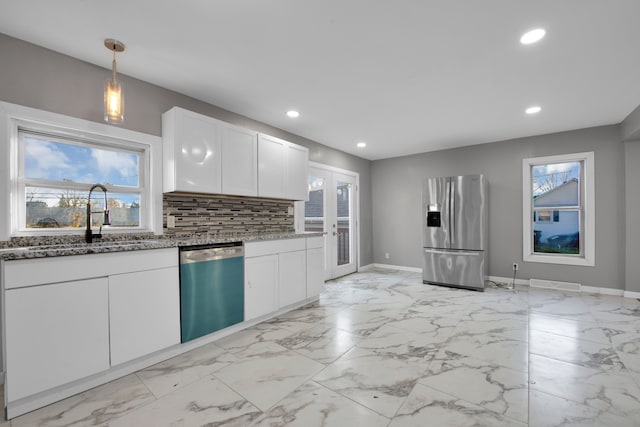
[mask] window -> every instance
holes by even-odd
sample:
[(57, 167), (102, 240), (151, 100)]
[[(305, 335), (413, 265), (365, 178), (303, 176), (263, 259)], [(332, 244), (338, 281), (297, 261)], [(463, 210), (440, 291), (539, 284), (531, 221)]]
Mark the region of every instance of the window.
[(594, 265), (594, 223), (594, 154), (591, 152), (566, 155), (523, 159), (523, 204), (524, 208), (523, 235), (523, 257), (524, 261), (579, 265)]
[[(91, 198), (92, 211), (109, 211), (111, 225), (102, 229), (103, 233), (150, 232), (162, 233), (161, 141), (159, 137), (7, 103), (0, 103), (0, 158), (9, 159), (3, 168), (0, 164), (0, 178), (10, 185), (0, 188), (0, 240), (8, 240), (11, 236), (83, 234), (86, 227), (86, 209), (89, 190), (94, 184), (100, 184), (107, 189), (106, 208), (104, 193), (99, 189), (93, 191)], [(94, 227), (105, 221), (103, 215), (93, 215)]]
[[(111, 228), (139, 228), (141, 224), (140, 207), (147, 202), (144, 198), (143, 150), (126, 148), (63, 136), (34, 132), (19, 128), (19, 151), (18, 206), (22, 208), (18, 226), (19, 231), (44, 228), (65, 229), (86, 228), (86, 207), (89, 188), (96, 183), (104, 185), (108, 190), (106, 207), (104, 194), (99, 190), (93, 193), (91, 203), (93, 211), (109, 210)], [(103, 219), (94, 214), (94, 226), (99, 226)]]

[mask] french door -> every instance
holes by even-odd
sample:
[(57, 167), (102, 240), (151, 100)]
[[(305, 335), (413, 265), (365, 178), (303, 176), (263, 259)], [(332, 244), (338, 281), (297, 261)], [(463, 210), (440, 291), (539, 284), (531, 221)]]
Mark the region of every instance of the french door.
[(325, 231), (325, 279), (331, 279), (355, 272), (357, 268), (357, 202), (357, 174), (339, 170), (321, 165), (317, 164), (309, 167), (309, 201), (305, 202), (304, 209), (304, 231)]

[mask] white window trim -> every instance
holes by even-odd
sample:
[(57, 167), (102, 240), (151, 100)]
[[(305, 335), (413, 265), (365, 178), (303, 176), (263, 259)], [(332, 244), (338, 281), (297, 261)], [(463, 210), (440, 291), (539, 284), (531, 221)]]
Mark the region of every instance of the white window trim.
[[(584, 152), (571, 154), (523, 159), (523, 261), (531, 262), (585, 266), (595, 266), (595, 194), (594, 152)], [(584, 226), (584, 235), (580, 236), (584, 246), (584, 256), (561, 255), (541, 255), (533, 252), (532, 229), (532, 199), (531, 176), (532, 166), (553, 163), (567, 163), (574, 161), (582, 161), (584, 166), (581, 196), (583, 203), (582, 219)]]
[[(143, 168), (146, 183), (145, 196), (148, 201), (148, 207), (145, 212), (145, 217), (141, 219), (142, 228), (103, 230), (103, 233), (130, 233), (151, 232), (162, 235), (162, 139), (159, 137), (103, 124), (0, 101), (0, 160), (0, 209), (0, 240), (8, 240), (13, 236), (39, 234), (19, 232), (18, 210), (16, 203), (18, 164), (18, 126), (67, 134), (71, 133), (92, 140), (106, 139), (119, 141), (123, 143), (130, 142), (143, 149), (148, 157), (148, 167)], [(55, 232), (47, 231), (46, 235), (59, 234), (71, 235), (84, 234), (84, 230), (60, 230)]]

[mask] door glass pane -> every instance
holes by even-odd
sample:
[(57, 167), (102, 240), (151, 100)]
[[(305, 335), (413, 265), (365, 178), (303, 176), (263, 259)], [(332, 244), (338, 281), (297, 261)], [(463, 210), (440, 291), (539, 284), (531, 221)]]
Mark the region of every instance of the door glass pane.
[(324, 178), (309, 176), (308, 180), (309, 194), (309, 200), (305, 202), (305, 232), (324, 232), (325, 217), (324, 194), (325, 182)]
[(534, 253), (540, 253), (573, 254), (577, 255), (581, 254), (580, 245), (581, 226), (580, 213), (581, 206), (580, 187), (582, 162), (571, 162), (567, 163), (554, 163), (532, 166), (532, 190), (533, 198), (532, 202), (533, 214), (533, 239)]
[(338, 265), (345, 265), (351, 263), (351, 241), (350, 237), (351, 229), (351, 206), (352, 184), (339, 181), (337, 183), (337, 205), (337, 255)]

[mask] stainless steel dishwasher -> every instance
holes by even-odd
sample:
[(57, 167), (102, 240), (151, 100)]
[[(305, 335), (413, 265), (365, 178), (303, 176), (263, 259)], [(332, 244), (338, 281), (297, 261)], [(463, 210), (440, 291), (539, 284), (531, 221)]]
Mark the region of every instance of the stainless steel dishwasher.
[(244, 320), (244, 281), (243, 248), (242, 243), (230, 243), (226, 244), (180, 247), (180, 293), (181, 315), (181, 342), (186, 342), (225, 328)]

